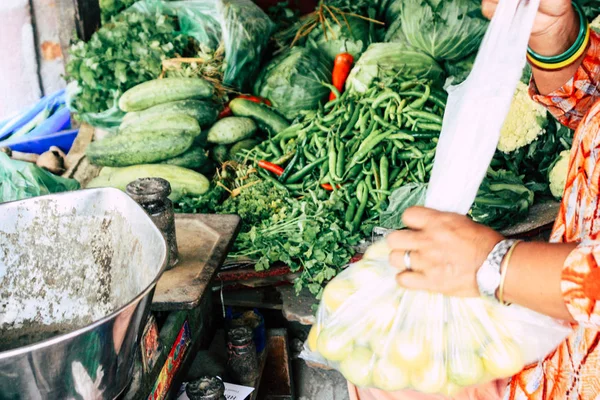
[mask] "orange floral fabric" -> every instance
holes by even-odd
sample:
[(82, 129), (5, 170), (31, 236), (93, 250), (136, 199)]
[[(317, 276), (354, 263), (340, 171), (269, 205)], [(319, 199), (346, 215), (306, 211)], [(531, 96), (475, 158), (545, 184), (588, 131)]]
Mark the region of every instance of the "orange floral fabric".
[(547, 96), (539, 95), (533, 82), (530, 88), (533, 99), (544, 105), (564, 124), (576, 130), (571, 151), (567, 180), (561, 207), (551, 237), (551, 242), (576, 242), (581, 244), (568, 256), (563, 270), (561, 286), (567, 308), (578, 323), (573, 332), (558, 348), (542, 362), (528, 367), (511, 379), (504, 400), (587, 400), (600, 399), (600, 265), (600, 93), (600, 35), (593, 33), (590, 46), (583, 62), (573, 78), (561, 88)]

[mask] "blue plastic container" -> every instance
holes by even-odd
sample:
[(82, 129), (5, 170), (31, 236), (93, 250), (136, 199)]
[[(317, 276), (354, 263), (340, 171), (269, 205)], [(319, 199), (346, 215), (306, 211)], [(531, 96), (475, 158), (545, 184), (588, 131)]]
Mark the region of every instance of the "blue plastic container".
[(44, 136), (30, 138), (26, 137), (23, 140), (10, 143), (0, 144), (9, 148), (14, 151), (29, 153), (41, 154), (49, 150), (50, 147), (55, 146), (61, 149), (63, 152), (68, 153), (71, 148), (74, 141), (78, 134), (79, 129), (64, 131)]

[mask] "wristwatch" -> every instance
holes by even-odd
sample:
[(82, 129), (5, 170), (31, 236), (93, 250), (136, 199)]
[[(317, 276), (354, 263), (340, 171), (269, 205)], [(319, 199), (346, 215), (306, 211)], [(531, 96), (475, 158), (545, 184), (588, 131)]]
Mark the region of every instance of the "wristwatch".
[(501, 267), (502, 261), (509, 250), (517, 240), (506, 239), (499, 242), (492, 250), (482, 265), (478, 270), (476, 276), (477, 283), (480, 294), (483, 298), (497, 302), (499, 301), (496, 294), (501, 282)]

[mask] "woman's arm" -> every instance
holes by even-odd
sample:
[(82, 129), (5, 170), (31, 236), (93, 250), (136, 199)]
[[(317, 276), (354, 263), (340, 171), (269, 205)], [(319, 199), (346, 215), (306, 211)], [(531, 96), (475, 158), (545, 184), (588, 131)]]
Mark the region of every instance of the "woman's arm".
[[(586, 53), (572, 64), (558, 71), (546, 71), (533, 67), (533, 77), (530, 88), (530, 93), (534, 100), (542, 104), (563, 124), (574, 130), (583, 117), (599, 97), (600, 77), (600, 36), (595, 33), (591, 33), (590, 42)], [(571, 0), (541, 0), (540, 9), (536, 18), (529, 43), (531, 49), (541, 55), (548, 56), (561, 54), (571, 46), (576, 40), (580, 26), (578, 17)], [(483, 14), (490, 18), (494, 13), (499, 0), (483, 0), (482, 7)]]
[(576, 244), (522, 243), (516, 247), (508, 265), (504, 289), (504, 300), (510, 303), (515, 303), (546, 315), (571, 322), (575, 322), (565, 303), (565, 299), (561, 287), (563, 272), (566, 259), (577, 246)]

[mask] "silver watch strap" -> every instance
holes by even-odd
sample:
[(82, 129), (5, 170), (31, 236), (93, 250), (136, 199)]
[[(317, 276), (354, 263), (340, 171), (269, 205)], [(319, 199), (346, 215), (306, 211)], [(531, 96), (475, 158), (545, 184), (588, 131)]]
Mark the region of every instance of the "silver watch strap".
[(512, 239), (505, 239), (496, 244), (482, 265), (477, 272), (477, 282), (479, 291), (481, 296), (488, 299), (497, 300), (496, 293), (499, 287), (501, 278), (501, 263), (507, 253), (516, 241)]

